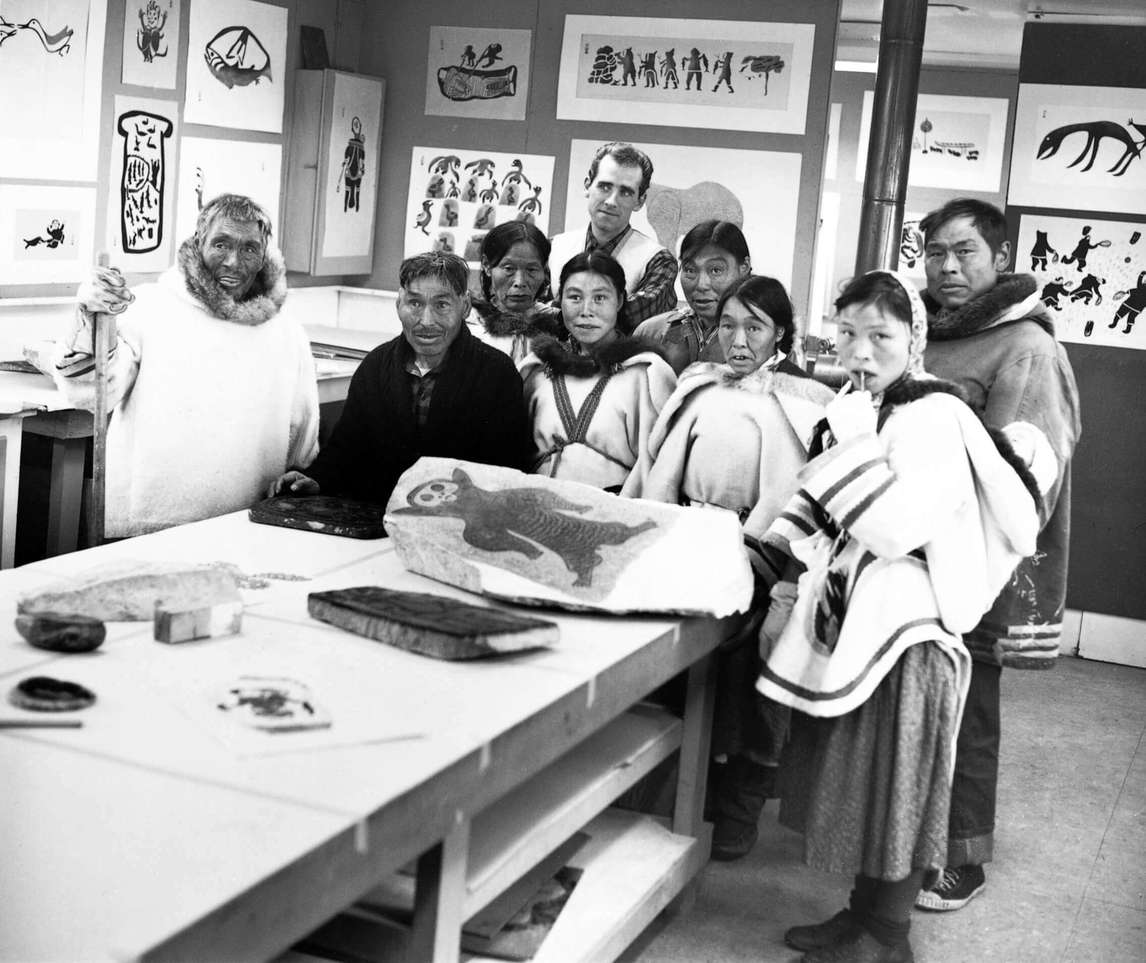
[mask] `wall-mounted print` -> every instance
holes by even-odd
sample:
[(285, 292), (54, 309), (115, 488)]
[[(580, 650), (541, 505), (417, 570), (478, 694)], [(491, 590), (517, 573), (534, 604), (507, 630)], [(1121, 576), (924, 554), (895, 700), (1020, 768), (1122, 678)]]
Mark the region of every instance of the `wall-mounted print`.
[(920, 224), (926, 213), (904, 211), (901, 229), (897, 271), (916, 281), (920, 289), (926, 287), (926, 276), (923, 257), (924, 247), (924, 239)]
[(1020, 221), (1017, 248), (1014, 253), (1015, 271), (1034, 275), (1042, 298), (1055, 321), (1057, 335), (1061, 341), (1124, 348), (1146, 349), (1146, 316), (1139, 317), (1146, 308), (1146, 220), (1123, 221), (1022, 214)]
[(97, 173), (106, 2), (99, 0), (6, 0), (0, 6), (0, 158), (0, 177), (94, 181)]
[(129, 272), (158, 272), (166, 269), (173, 261), (175, 173), (175, 156), (178, 139), (178, 107), (177, 102), (116, 96), (115, 103), (108, 198), (107, 247), (115, 265)]
[(526, 112), (530, 73), (531, 31), (516, 29), (494, 29), (478, 27), (430, 26), (425, 107), (426, 115), (455, 116), (494, 119), (523, 120)]
[(461, 255), (474, 269), (480, 265), (480, 246), (485, 234), (498, 223), (517, 219), (533, 222), (544, 234), (549, 235), (554, 158), (550, 156), (450, 148), (413, 147), (404, 250), (406, 256), (430, 250), (441, 250)]
[(329, 151), (326, 164), (327, 182), (322, 188), (325, 212), (321, 256), (325, 258), (365, 255), (370, 252), (374, 234), (374, 217), (377, 204), (377, 176), (380, 154), (383, 88), (376, 79), (335, 72), (332, 115), (333, 132), (329, 140)]
[(662, 19), (568, 15), (565, 19), (556, 117), (611, 123), (631, 123), (804, 134), (815, 27), (808, 24)]
[[(633, 215), (630, 223), (676, 253), (681, 237), (698, 222), (712, 217), (740, 223), (749, 247), (754, 271), (775, 277), (790, 286), (797, 228), (797, 210), (802, 155), (795, 153), (637, 143), (653, 162), (654, 174), (644, 207)], [(586, 229), (588, 218), (584, 179), (600, 140), (572, 140), (569, 173), (564, 230)]]
[(1020, 84), (1012, 156), (1008, 204), (1056, 209), (1064, 208), (1146, 215), (1146, 88), (1078, 87)]
[[(943, 188), (958, 191), (999, 192), (1002, 173), (1009, 101), (1002, 98), (982, 98), (919, 94), (914, 121), (908, 182), (910, 186)], [(873, 106), (873, 91), (866, 91), (863, 98), (860, 135), (856, 165), (856, 179), (862, 182), (865, 175)]]
[(0, 185), (0, 284), (35, 284), (76, 282), (86, 277), (93, 263), (96, 188)]
[(184, 122), (278, 133), (283, 129), (286, 45), (288, 8), (247, 0), (192, 0), (188, 40), (188, 59)]
[(281, 230), (279, 205), (280, 201), (282, 150), (279, 144), (245, 142), (183, 136), (180, 141), (175, 240), (176, 246), (194, 233), (198, 213), (204, 204), (219, 194), (229, 192), (249, 196), (264, 207), (271, 216), (274, 236), (278, 237)]
[(177, 81), (177, 67), (180, 44), (181, 0), (126, 0), (123, 35), (121, 80), (125, 84), (162, 89), (175, 89)]

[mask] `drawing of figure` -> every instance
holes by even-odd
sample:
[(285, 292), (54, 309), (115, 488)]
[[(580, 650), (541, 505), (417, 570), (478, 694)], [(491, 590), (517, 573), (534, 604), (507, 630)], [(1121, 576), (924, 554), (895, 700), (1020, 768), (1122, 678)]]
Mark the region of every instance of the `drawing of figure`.
[(485, 49), (475, 63), (475, 68), (490, 67), (497, 61), (504, 59), (501, 57), (502, 45), (498, 43), (490, 43)]
[(157, 57), (166, 57), (169, 51), (166, 46), (161, 52), (158, 47), (164, 38), (163, 34), (168, 16), (167, 11), (161, 11), (156, 0), (148, 0), (145, 8), (137, 10), (141, 28), (137, 30), (137, 48), (141, 53), (145, 62), (151, 63)]
[(492, 184), (481, 191), (479, 198), (481, 202), (493, 204), (497, 202), (499, 193), (495, 184)]
[(527, 188), (532, 188), (532, 184), (523, 172), (523, 165), (520, 159), (514, 159), (510, 165), (510, 169), (502, 179), (501, 185), (503, 190), (509, 186), (518, 185), (524, 183)]
[(431, 160), (427, 169), (432, 174), (438, 174), (455, 181), (459, 175), (459, 171), (461, 163), (460, 157), (453, 155), (438, 155)]
[(750, 71), (748, 79), (751, 80), (762, 74), (765, 82), (764, 89), (765, 97), (768, 93), (769, 74), (773, 72), (781, 73), (785, 65), (782, 57), (774, 55), (763, 55), (757, 56), (749, 55), (742, 58), (740, 72)]
[(478, 208), (474, 218), (473, 228), (477, 230), (489, 230), (496, 225), (495, 209), (492, 204), (485, 203)]
[(522, 488), (493, 491), (477, 487), (463, 470), (455, 468), (450, 479), (433, 479), (412, 489), (407, 496), (408, 507), (396, 509), (393, 514), (460, 518), (464, 523), (462, 538), (465, 543), (486, 552), (516, 552), (532, 561), (541, 558), (545, 549), (557, 555), (570, 573), (575, 575), (574, 587), (592, 586), (594, 570), (604, 561), (599, 549), (607, 545), (622, 545), (638, 535), (658, 526), (651, 519), (634, 526), (619, 522), (604, 522), (578, 517), (592, 507), (576, 503), (555, 492), (537, 488)]
[(432, 204), (432, 200), (426, 200), (422, 202), (422, 212), (416, 217), (415, 226), (424, 234), (429, 236), (428, 230), (426, 229), (432, 219), (432, 214), (431, 210)]
[(538, 197), (542, 191), (542, 186), (535, 186), (533, 189), (533, 196), (522, 201), (519, 207), (519, 214), (517, 219), (531, 223), (535, 223), (535, 217), (540, 215), (542, 210), (543, 206)]
[(204, 192), (203, 171), (201, 166), (195, 167), (195, 174), (194, 178), (195, 186), (194, 190), (197, 200), (197, 210), (202, 210), (204, 205), (203, 196)]
[(663, 80), (663, 86), (667, 89), (671, 81), (673, 89), (679, 89), (679, 81), (675, 56), (675, 48), (666, 51), (661, 60), (661, 69)]
[(686, 74), (686, 90), (690, 89), (691, 84), (695, 79), (697, 92), (701, 90), (701, 81), (703, 72), (709, 70), (709, 62), (707, 56), (699, 51), (695, 46), (684, 59), (684, 66)]
[(1103, 300), (1099, 285), (1105, 283), (1105, 279), (1089, 273), (1079, 284), (1069, 296), (1072, 303), (1080, 300), (1089, 306), (1093, 300), (1095, 306), (1100, 305)]
[(476, 55), (472, 44), (467, 44), (460, 59), (460, 64), (465, 67), (475, 67)]
[(629, 86), (631, 81), (632, 86), (637, 86), (635, 61), (632, 48), (628, 47), (618, 55), (618, 59), (621, 69), (622, 78), (621, 83), (622, 86)]
[(1138, 316), (1146, 306), (1146, 271), (1141, 271), (1138, 277), (1136, 287), (1126, 292), (1119, 292), (1115, 297), (1124, 296), (1125, 298), (1119, 306), (1109, 327), (1115, 328), (1121, 319), (1126, 318), (1126, 324), (1123, 334), (1130, 334), (1133, 326)]
[(165, 140), (172, 135), (174, 126), (171, 120), (159, 115), (137, 110), (122, 114), (117, 124), (117, 132), (124, 138), (122, 172), (120, 192), (120, 229), (122, 248), (125, 253), (146, 253), (157, 249), (162, 244), (165, 182)]
[(1085, 165), (1079, 168), (1080, 172), (1090, 171), (1095, 162), (1103, 140), (1109, 138), (1123, 146), (1123, 154), (1107, 172), (1119, 177), (1124, 174), (1133, 160), (1140, 157), (1146, 144), (1146, 125), (1139, 125), (1130, 120), (1127, 124), (1145, 137), (1143, 141), (1137, 141), (1133, 133), (1117, 123), (1109, 121), (1095, 121), (1065, 125), (1052, 130), (1043, 137), (1037, 152), (1037, 159), (1044, 160), (1056, 155), (1066, 138), (1075, 133), (1084, 133), (1086, 137), (1085, 145), (1077, 157), (1066, 166), (1073, 168), (1089, 156)]
[(356, 115), (351, 122), (351, 136), (345, 151), (340, 176), (340, 183), (345, 184), (344, 212), (350, 210), (359, 211), (360, 189), (365, 170), (365, 146), (360, 119)]
[(467, 179), (464, 187), (459, 198), (464, 202), (473, 203), (478, 200), (478, 185), (479, 181), (476, 176), (472, 176)]
[(922, 235), (918, 228), (918, 222), (911, 222), (902, 224), (899, 255), (901, 267), (914, 268), (923, 254)]
[(643, 56), (641, 62), (640, 69), (641, 73), (644, 78), (646, 88), (658, 86), (656, 62), (656, 51), (654, 50)]
[(607, 44), (598, 48), (595, 54), (594, 60), (588, 80), (589, 83), (612, 85), (616, 84), (613, 73), (617, 65), (617, 58), (612, 47)]
[(439, 226), (444, 227), (457, 227), (459, 213), (457, 199), (447, 199), (442, 206), (439, 221)]
[(489, 158), (480, 158), (470, 162), (465, 165), (466, 170), (472, 171), (473, 175), (477, 177), (486, 176), (494, 177), (495, 161)]
[(63, 243), (65, 238), (65, 226), (59, 219), (53, 219), (45, 230), (45, 235), (32, 238), (24, 238), (25, 249), (42, 245), (50, 249), (55, 249)]
[(1059, 300), (1061, 296), (1070, 292), (1070, 287), (1066, 284), (1061, 276), (1057, 276), (1053, 281), (1049, 282), (1044, 286), (1040, 295), (1041, 300), (1048, 308), (1052, 308), (1056, 310), (1062, 310), (1062, 306)]
[(1084, 273), (1088, 256), (1090, 251), (1098, 247), (1110, 247), (1110, 240), (1091, 242), (1091, 225), (1085, 225), (1082, 229), (1082, 235), (1071, 254), (1062, 259), (1063, 264), (1075, 263), (1079, 273)]
[(446, 183), (445, 178), (440, 174), (436, 173), (431, 175), (427, 183), (426, 197), (436, 199), (444, 197), (446, 192)]
[(731, 83), (732, 50), (725, 52), (723, 56), (717, 59), (712, 68), (712, 72), (718, 75), (717, 81), (713, 88), (713, 92), (717, 91), (722, 83), (726, 84), (729, 93), (735, 93)]
[(433, 246), (433, 250), (445, 253), (454, 253), (454, 242), (452, 234), (443, 230), (438, 235)]
[(1057, 263), (1059, 259), (1058, 252), (1051, 246), (1047, 237), (1047, 232), (1042, 230), (1036, 230), (1036, 240), (1030, 251), (1032, 262), (1031, 270), (1046, 271), (1048, 255), (1052, 257), (1053, 262)]
[(503, 206), (516, 206), (520, 195), (520, 188), (518, 182), (511, 182), (503, 188), (501, 195), (500, 204)]

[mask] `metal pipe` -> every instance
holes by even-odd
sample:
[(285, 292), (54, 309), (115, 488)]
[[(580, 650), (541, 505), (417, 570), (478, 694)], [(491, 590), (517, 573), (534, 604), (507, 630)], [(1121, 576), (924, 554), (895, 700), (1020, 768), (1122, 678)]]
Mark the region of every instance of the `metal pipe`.
[(897, 267), (909, 166), (927, 11), (927, 0), (884, 0), (878, 61), (855, 270), (857, 275), (873, 270)]

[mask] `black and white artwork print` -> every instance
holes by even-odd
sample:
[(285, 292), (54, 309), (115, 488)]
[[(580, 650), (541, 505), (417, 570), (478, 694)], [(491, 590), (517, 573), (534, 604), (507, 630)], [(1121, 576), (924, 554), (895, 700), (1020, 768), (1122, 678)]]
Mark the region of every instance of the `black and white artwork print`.
[(430, 26), (429, 31), (425, 109), (426, 115), (459, 116), (491, 119), (524, 120), (529, 86), (531, 43), (532, 32), (527, 29), (513, 29), (441, 26)]
[(1146, 350), (1146, 317), (1139, 318), (1146, 306), (1146, 218), (1126, 221), (1027, 214), (1021, 216), (1014, 270), (1034, 275), (1040, 297), (1053, 319), (1059, 341)]

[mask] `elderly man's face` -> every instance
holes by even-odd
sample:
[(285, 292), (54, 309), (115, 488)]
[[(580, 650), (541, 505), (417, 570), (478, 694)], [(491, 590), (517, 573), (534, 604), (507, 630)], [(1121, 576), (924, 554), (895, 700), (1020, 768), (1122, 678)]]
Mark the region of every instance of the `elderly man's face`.
[(471, 305), (469, 294), (458, 294), (443, 278), (428, 276), (412, 280), (407, 287), (400, 289), (397, 309), (405, 337), (415, 353), (419, 361), (432, 368), (439, 364), (458, 334)]
[(235, 300), (241, 300), (247, 295), (264, 263), (266, 250), (266, 243), (259, 226), (256, 222), (238, 221), (222, 215), (218, 215), (209, 222), (206, 232), (200, 241), (201, 255), (208, 270), (221, 289)]

